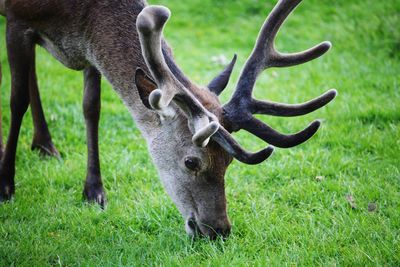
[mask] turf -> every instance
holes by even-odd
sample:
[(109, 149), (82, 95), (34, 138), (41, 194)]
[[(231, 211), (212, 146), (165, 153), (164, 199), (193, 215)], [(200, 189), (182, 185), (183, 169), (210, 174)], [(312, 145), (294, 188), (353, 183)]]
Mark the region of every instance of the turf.
[[(38, 153), (31, 153), (32, 124), (30, 114), (25, 117), (18, 148), (15, 200), (10, 203), (0, 205), (0, 266), (137, 266), (141, 265), (174, 266), (246, 266), (289, 265), (400, 266), (400, 141), (400, 59), (400, 3), (396, 0), (375, 1), (371, 0), (307, 0), (295, 11), (278, 36), (277, 47), (284, 52), (303, 50), (323, 40), (331, 40), (334, 48), (324, 57), (299, 67), (270, 70), (264, 73), (257, 84), (256, 98), (293, 103), (306, 101), (333, 87), (340, 93), (334, 103), (315, 113), (299, 118), (263, 118), (282, 132), (296, 132), (315, 118), (323, 118), (323, 128), (311, 141), (294, 149), (278, 150), (270, 160), (258, 166), (249, 166), (234, 162), (226, 175), (226, 187), (233, 232), (227, 241), (190, 240), (185, 234), (181, 217), (161, 186), (144, 141), (126, 109), (108, 84), (104, 82), (100, 136), (102, 171), (109, 202), (105, 211), (82, 202), (82, 190), (86, 167), (85, 132), (81, 105), (82, 95), (82, 74), (67, 69), (53, 59), (42, 49), (38, 49), (38, 71), (43, 103), (55, 144), (62, 153), (62, 161), (52, 159), (42, 160)], [(206, 84), (222, 67), (211, 60), (213, 56), (223, 55), (228, 58), (238, 53), (240, 67), (250, 53), (259, 28), (275, 1), (235, 0), (193, 0), (184, 4), (178, 0), (149, 1), (167, 6), (174, 12), (165, 34), (174, 49), (177, 60), (189, 77), (199, 84)], [(0, 18), (0, 53), (4, 76), (1, 92), (5, 134), (10, 122), (9, 95), (10, 80), (4, 38), (5, 20)], [(250, 134), (238, 133), (237, 137), (245, 147), (257, 150), (265, 145)], [(228, 90), (222, 96), (223, 102), (229, 99), (240, 71), (238, 66)], [(351, 208), (350, 196), (356, 208)]]

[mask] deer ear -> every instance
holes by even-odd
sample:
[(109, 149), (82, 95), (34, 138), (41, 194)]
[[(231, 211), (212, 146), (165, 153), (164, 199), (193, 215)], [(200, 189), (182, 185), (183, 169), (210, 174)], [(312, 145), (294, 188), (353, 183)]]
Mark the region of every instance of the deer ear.
[(145, 73), (142, 69), (138, 68), (136, 71), (135, 76), (135, 82), (142, 102), (147, 108), (152, 109), (152, 108), (149, 102), (149, 96), (151, 92), (158, 88), (157, 84), (147, 75)]
[(230, 78), (237, 59), (237, 55), (235, 54), (231, 62), (217, 77), (212, 80), (208, 86), (209, 90), (213, 92), (217, 95), (219, 96), (223, 91), (226, 87), (228, 83)]

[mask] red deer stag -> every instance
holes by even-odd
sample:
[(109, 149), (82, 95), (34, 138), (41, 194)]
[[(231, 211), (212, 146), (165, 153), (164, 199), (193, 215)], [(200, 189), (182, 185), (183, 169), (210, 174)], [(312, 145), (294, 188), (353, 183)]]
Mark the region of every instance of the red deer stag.
[(331, 43), (324, 42), (304, 52), (292, 54), (282, 54), (274, 48), (274, 41), (279, 29), (284, 21), (301, 0), (280, 0), (263, 25), (252, 53), (242, 71), (234, 93), (230, 102), (222, 106), (217, 97), (226, 87), (236, 60), (236, 56), (226, 69), (206, 87), (200, 87), (192, 83), (181, 71), (174, 61), (171, 50), (163, 37), (163, 29), (171, 14), (167, 8), (159, 6), (148, 6), (144, 0), (124, 0), (94, 1), (70, 0), (66, 1), (46, 0), (0, 0), (1, 13), (5, 15), (7, 23), (7, 45), (11, 76), (11, 124), (8, 140), (0, 167), (0, 200), (9, 200), (14, 193), (15, 158), (18, 137), (22, 119), (31, 102), (37, 129), (44, 129), (43, 140), (39, 140), (39, 147), (49, 148), (49, 154), (57, 154), (50, 138), (41, 108), (36, 82), (34, 49), (36, 44), (43, 47), (65, 66), (75, 70), (83, 70), (84, 80), (84, 92), (83, 109), (87, 128), (88, 164), (84, 193), (85, 199), (105, 205), (105, 197), (101, 177), (98, 146), (98, 127), (100, 107), (100, 82), (102, 75), (109, 81), (129, 110), (147, 142), (149, 150), (166, 190), (186, 221), (185, 228), (189, 235), (199, 234), (214, 238), (219, 235), (225, 236), (229, 234), (231, 227), (227, 214), (224, 184), (225, 171), (234, 158), (246, 164), (258, 164), (267, 159), (273, 151), (272, 146), (255, 153), (246, 152), (230, 133), (244, 129), (273, 146), (287, 148), (296, 146), (306, 141), (314, 135), (320, 126), (320, 121), (313, 122), (304, 130), (292, 135), (283, 135), (254, 117), (253, 113), (287, 117), (307, 114), (326, 105), (337, 95), (336, 90), (330, 90), (318, 98), (302, 104), (293, 105), (257, 100), (251, 96), (257, 78), (265, 69), (273, 67), (286, 67), (301, 64), (319, 57), (329, 50)]

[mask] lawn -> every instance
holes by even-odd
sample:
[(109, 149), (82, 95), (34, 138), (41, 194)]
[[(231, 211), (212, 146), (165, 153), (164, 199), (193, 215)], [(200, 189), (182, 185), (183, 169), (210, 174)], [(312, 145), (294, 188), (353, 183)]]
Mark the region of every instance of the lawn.
[[(43, 104), (55, 144), (62, 154), (62, 160), (42, 159), (38, 153), (30, 151), (32, 126), (30, 113), (25, 116), (18, 148), (15, 200), (0, 206), (0, 266), (137, 266), (141, 265), (172, 266), (245, 266), (288, 265), (400, 266), (400, 256), (400, 4), (398, 0), (375, 1), (371, 0), (305, 0), (284, 26), (278, 37), (277, 46), (281, 51), (289, 52), (303, 50), (323, 40), (331, 40), (334, 48), (322, 58), (298, 67), (266, 71), (260, 78), (255, 91), (257, 98), (290, 103), (303, 102), (333, 88), (338, 88), (339, 96), (332, 104), (312, 114), (297, 118), (263, 118), (282, 132), (297, 132), (315, 118), (323, 118), (323, 127), (315, 137), (304, 145), (291, 149), (279, 149), (268, 161), (256, 166), (248, 166), (235, 161), (226, 174), (228, 210), (234, 230), (228, 240), (209, 241), (204, 239), (193, 241), (186, 236), (180, 214), (163, 189), (149, 155), (144, 141), (126, 109), (105, 80), (103, 88), (100, 145), (103, 177), (108, 198), (106, 210), (82, 202), (82, 191), (86, 168), (85, 130), (81, 104), (83, 91), (81, 73), (66, 69), (39, 47), (37, 63)], [(222, 67), (211, 59), (222, 55), (229, 59), (236, 53), (239, 57), (232, 81), (222, 96), (223, 102), (229, 99), (245, 59), (250, 53), (260, 26), (276, 0), (192, 0), (184, 4), (178, 0), (151, 0), (151, 4), (164, 4), (174, 12), (164, 34), (172, 45), (178, 63), (192, 80), (205, 85)], [(10, 79), (4, 39), (5, 19), (0, 18), (0, 53), (4, 77), (1, 89), (4, 129), (6, 135), (10, 121), (9, 96)], [(237, 137), (246, 148), (256, 150), (266, 144), (246, 133), (237, 133)], [(353, 198), (353, 209), (348, 199)]]

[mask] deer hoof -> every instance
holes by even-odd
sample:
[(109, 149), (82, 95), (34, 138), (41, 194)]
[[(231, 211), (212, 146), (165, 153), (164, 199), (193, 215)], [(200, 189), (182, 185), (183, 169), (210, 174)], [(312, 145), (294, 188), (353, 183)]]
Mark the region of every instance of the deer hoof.
[(6, 186), (6, 187), (0, 189), (0, 203), (2, 203), (7, 202), (11, 200), (15, 192), (14, 189), (15, 191), (14, 187), (10, 186)]
[(12, 183), (4, 183), (2, 180), (0, 183), (0, 203), (2, 203), (7, 202), (11, 200), (15, 192), (15, 185)]
[(35, 150), (39, 151), (40, 155), (44, 157), (54, 157), (58, 159), (62, 158), (61, 157), (60, 154), (54, 145), (51, 141), (45, 142), (41, 142), (33, 141), (32, 146), (31, 144), (31, 148), (34, 152)]
[(8, 168), (3, 165), (5, 163), (1, 163), (0, 166), (0, 203), (10, 201), (12, 198), (15, 192), (15, 188), (14, 177), (15, 172), (13, 168)]
[(106, 195), (105, 193), (102, 185), (90, 185), (86, 184), (84, 188), (83, 195), (84, 199), (88, 202), (91, 203), (95, 203), (99, 205), (100, 205), (101, 208), (104, 209), (106, 205)]

